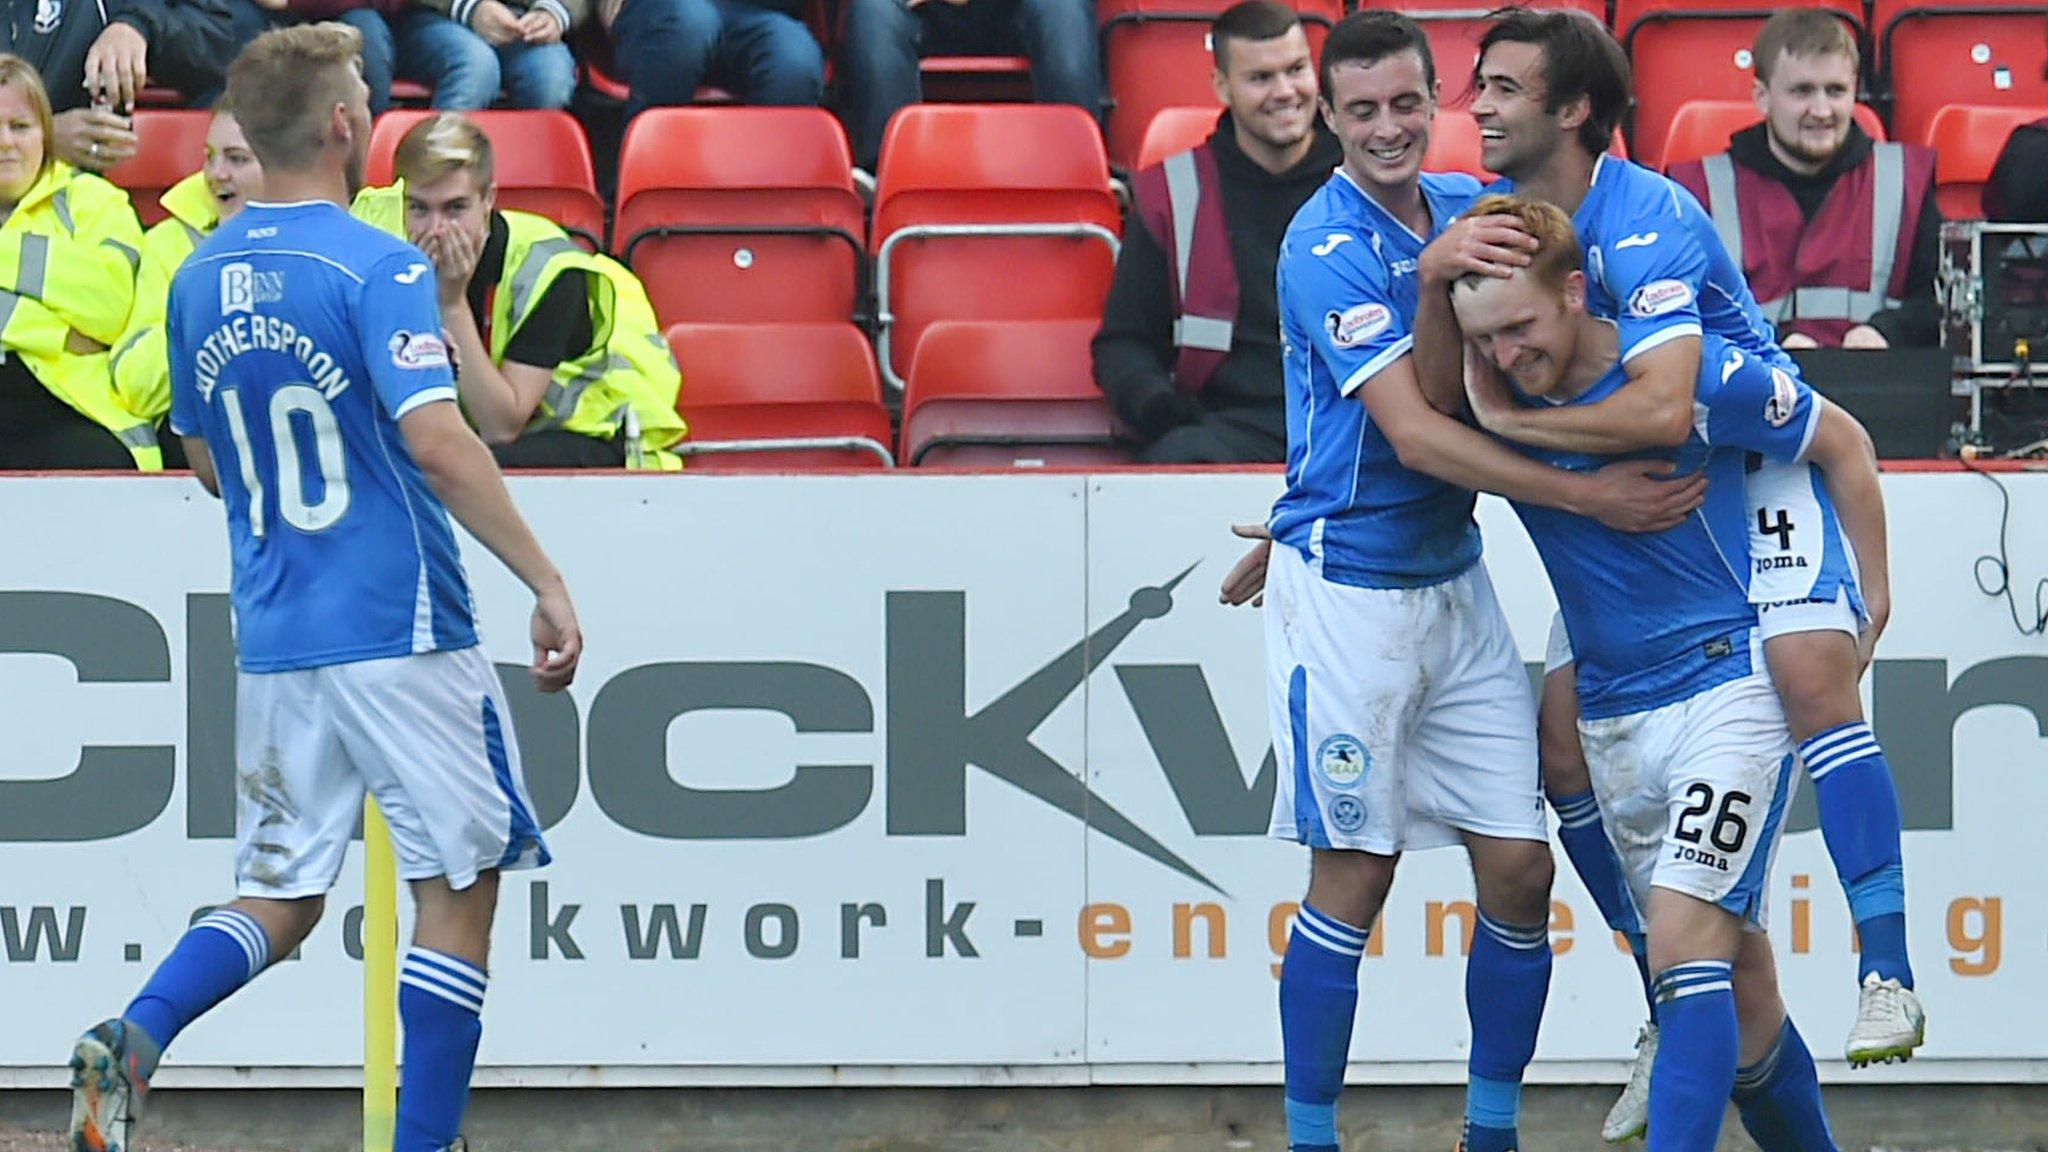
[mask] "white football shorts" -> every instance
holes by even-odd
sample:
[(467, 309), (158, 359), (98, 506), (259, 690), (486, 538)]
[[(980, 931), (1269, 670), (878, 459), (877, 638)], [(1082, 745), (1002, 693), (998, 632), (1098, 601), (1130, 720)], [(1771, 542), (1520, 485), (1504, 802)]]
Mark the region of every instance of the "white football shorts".
[(1530, 683), (1482, 563), (1440, 584), (1414, 589), (1369, 589), (1327, 582), (1292, 548), (1276, 545), (1269, 560), (1264, 610), (1271, 722), (1279, 770), (1270, 835), (1318, 848), (1355, 849), (1384, 855), (1460, 843), (1460, 831), (1510, 839), (1547, 840), (1537, 756), (1535, 703)]
[(1650, 888), (1661, 887), (1715, 903), (1761, 930), (1766, 922), (1767, 883), (1784, 816), (1796, 785), (1792, 742), (1773, 683), (1759, 671), (1658, 709), (1616, 717), (1580, 720), (1579, 729), (1599, 806), (1637, 907), (1647, 908)]
[(517, 744), (497, 673), (479, 645), (461, 649), (271, 673), (240, 673), (237, 691), (237, 891), (242, 896), (288, 899), (324, 894), (333, 886), (362, 813), (366, 790), (374, 795), (390, 829), (399, 876), (408, 881), (444, 877), (454, 889), (466, 888), (485, 870), (537, 867), (549, 861), (525, 786)]
[(1765, 460), (1746, 476), (1751, 566), (1748, 598), (1758, 609), (1759, 625), (1765, 638), (1807, 631), (1842, 631), (1857, 637), (1868, 622), (1858, 586), (1856, 554), (1841, 526), (1817, 470), (1806, 462), (1787, 464)]

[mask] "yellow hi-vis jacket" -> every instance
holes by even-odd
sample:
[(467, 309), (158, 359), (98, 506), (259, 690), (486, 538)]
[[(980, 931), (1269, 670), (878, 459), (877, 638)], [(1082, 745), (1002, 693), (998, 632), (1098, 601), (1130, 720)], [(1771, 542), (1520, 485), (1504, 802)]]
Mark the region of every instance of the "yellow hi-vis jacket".
[[(509, 234), (501, 278), (493, 297), (488, 351), (494, 363), (502, 365), (507, 344), (559, 276), (570, 271), (586, 272), (594, 346), (579, 358), (561, 361), (525, 431), (559, 429), (603, 439), (617, 438), (630, 419), (637, 426), (639, 468), (680, 470), (681, 459), (668, 450), (685, 436), (687, 427), (675, 408), (682, 377), (641, 283), (628, 269), (607, 257), (586, 253), (555, 223), (534, 214), (501, 209)], [(360, 219), (401, 237), (405, 235), (403, 182), (388, 187), (363, 189), (351, 210)], [(635, 450), (629, 441), (629, 467)]]
[(201, 174), (195, 172), (165, 192), (158, 200), (170, 214), (144, 234), (134, 300), (125, 335), (112, 349), (111, 360), (114, 383), (127, 409), (153, 422), (163, 419), (171, 405), (166, 328), (168, 296), (173, 275), (200, 242), (219, 225), (218, 204)]
[(107, 351), (82, 354), (66, 348), (73, 331), (103, 346), (113, 347), (124, 334), (133, 301), (142, 232), (127, 193), (97, 176), (54, 160), (0, 225), (0, 350), (19, 357), (35, 378), (55, 396), (120, 439), (143, 471), (161, 470), (162, 458), (150, 418), (127, 407), (114, 385)]

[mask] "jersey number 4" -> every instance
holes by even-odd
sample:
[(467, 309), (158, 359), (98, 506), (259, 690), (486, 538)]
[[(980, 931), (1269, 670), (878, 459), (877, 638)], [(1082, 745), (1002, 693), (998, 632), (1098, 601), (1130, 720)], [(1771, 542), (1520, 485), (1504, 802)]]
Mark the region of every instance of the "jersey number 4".
[[(346, 513), (350, 499), (345, 456), (338, 422), (324, 394), (306, 384), (282, 386), (271, 396), (267, 416), (275, 450), (279, 513), (287, 525), (304, 533), (317, 533), (330, 527)], [(264, 485), (255, 460), (238, 390), (222, 392), (223, 407), (238, 458), (240, 473), (250, 499), (248, 516), (251, 534), (260, 539), (267, 534)], [(310, 428), (314, 462), (319, 478), (319, 500), (309, 503), (295, 416), (301, 416)]]

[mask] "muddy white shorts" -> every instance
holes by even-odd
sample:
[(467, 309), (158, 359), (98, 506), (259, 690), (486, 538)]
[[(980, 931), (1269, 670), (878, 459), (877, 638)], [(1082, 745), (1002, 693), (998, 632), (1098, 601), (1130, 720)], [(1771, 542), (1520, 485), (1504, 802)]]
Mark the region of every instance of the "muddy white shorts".
[(1530, 683), (1482, 563), (1445, 582), (1418, 589), (1367, 589), (1325, 581), (1292, 547), (1275, 546), (1269, 562), (1264, 610), (1271, 722), (1279, 770), (1270, 835), (1319, 848), (1355, 849), (1384, 854), (1460, 843), (1460, 831), (1511, 839), (1546, 840), (1535, 736), (1535, 705)]
[(1760, 671), (1660, 708), (1622, 716), (1580, 720), (1579, 729), (1600, 810), (1637, 906), (1646, 908), (1652, 886), (1674, 890), (1720, 906), (1760, 928), (1765, 925), (1767, 881), (1786, 810), (1795, 787), (1793, 746), (1773, 683)]
[(243, 896), (288, 899), (323, 894), (333, 885), (362, 812), (366, 790), (375, 796), (390, 829), (400, 877), (409, 881), (445, 876), (453, 888), (466, 888), (483, 870), (534, 867), (549, 861), (524, 784), (519, 753), (497, 673), (480, 647), (269, 673), (240, 673), (237, 691), (237, 890)]

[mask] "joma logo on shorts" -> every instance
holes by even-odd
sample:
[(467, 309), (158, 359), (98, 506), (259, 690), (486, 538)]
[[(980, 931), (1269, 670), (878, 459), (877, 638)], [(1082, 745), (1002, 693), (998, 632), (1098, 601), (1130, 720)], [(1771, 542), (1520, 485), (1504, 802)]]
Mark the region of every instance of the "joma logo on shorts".
[(1759, 573), (1784, 570), (1801, 569), (1809, 567), (1808, 559), (1802, 556), (1775, 556), (1754, 558), (1754, 570)]
[(1680, 862), (1695, 863), (1727, 873), (1730, 869), (1729, 862), (1726, 857), (1689, 846), (1679, 846), (1673, 852), (1672, 859)]

